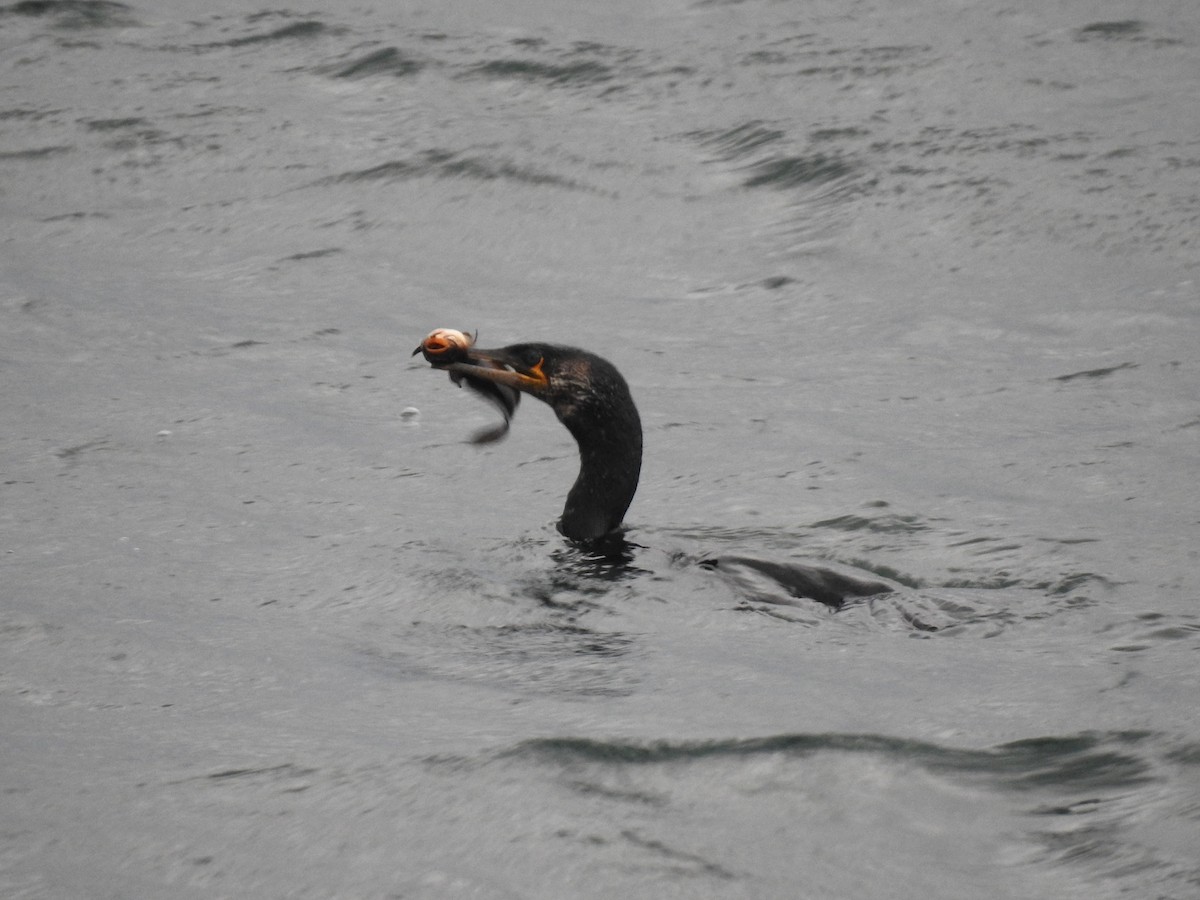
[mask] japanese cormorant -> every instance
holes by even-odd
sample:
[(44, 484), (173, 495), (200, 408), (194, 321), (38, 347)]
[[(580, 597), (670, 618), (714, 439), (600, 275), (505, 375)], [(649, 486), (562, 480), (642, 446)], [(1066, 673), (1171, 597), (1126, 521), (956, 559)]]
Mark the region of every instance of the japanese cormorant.
[[(475, 435), (476, 444), (503, 438), (522, 392), (548, 403), (578, 443), (581, 469), (567, 497), (558, 528), (566, 538), (581, 542), (598, 541), (617, 532), (636, 492), (640, 473), (643, 443), (640, 417), (625, 379), (610, 362), (585, 350), (548, 343), (521, 343), (495, 349), (477, 349), (472, 336), (452, 329), (437, 329), (425, 338), (412, 354), (421, 353), (435, 368), (447, 371), (456, 384), (464, 383), (496, 405), (504, 415), (504, 424)], [(739, 556), (721, 556), (702, 561), (709, 568), (732, 570), (744, 565), (780, 583), (792, 596), (812, 599), (837, 608), (849, 597), (879, 594), (895, 590), (890, 584), (866, 580), (827, 568), (789, 563), (778, 563)]]

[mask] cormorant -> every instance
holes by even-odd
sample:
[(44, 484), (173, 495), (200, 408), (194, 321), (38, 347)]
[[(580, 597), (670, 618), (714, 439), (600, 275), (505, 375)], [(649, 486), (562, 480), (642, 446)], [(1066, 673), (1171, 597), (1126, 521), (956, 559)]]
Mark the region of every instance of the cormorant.
[[(548, 403), (578, 443), (581, 469), (567, 499), (558, 527), (566, 538), (580, 542), (597, 542), (617, 532), (636, 492), (640, 473), (643, 442), (639, 415), (625, 379), (610, 362), (585, 350), (548, 343), (521, 343), (495, 349), (476, 349), (473, 336), (449, 328), (431, 332), (412, 353), (421, 353), (434, 367), (448, 372), (454, 383), (465, 384), (496, 405), (504, 415), (504, 424), (481, 432), (473, 438), (479, 444), (503, 438), (523, 392)], [(740, 556), (721, 556), (701, 561), (707, 568), (733, 570), (745, 566), (776, 581), (795, 597), (813, 599), (837, 609), (849, 598), (891, 592), (895, 587), (826, 568), (789, 563), (777, 563)]]

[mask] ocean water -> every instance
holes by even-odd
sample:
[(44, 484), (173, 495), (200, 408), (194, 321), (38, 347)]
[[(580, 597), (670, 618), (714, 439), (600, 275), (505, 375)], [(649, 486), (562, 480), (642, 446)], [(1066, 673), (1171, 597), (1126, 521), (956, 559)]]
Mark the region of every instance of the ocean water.
[[(244, 2), (27, 0), (0, 6), (0, 887), (3, 897), (692, 898), (1200, 898), (1200, 111), (1200, 12), (1193, 2), (815, 2), (401, 3), (264, 7)], [(630, 381), (646, 430), (646, 459), (622, 560), (603, 559), (564, 542), (553, 527), (576, 468), (575, 446), (547, 408), (527, 397), (505, 441), (480, 448), (467, 441), (497, 413), (409, 354), (428, 330), (476, 330), (484, 347), (536, 339), (583, 346), (612, 360)], [(854, 567), (902, 587), (835, 612), (787, 596), (764, 578), (723, 576), (696, 563), (716, 553)]]

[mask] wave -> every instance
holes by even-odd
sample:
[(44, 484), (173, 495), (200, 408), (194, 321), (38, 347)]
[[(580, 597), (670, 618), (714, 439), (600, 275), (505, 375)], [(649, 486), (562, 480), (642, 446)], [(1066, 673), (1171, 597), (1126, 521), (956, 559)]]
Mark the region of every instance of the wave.
[(13, 15), (34, 18), (46, 18), (52, 21), (54, 27), (66, 30), (79, 30), (93, 28), (126, 27), (137, 25), (130, 6), (110, 0), (23, 0), (0, 9), (0, 16)]
[[(566, 737), (531, 739), (502, 752), (500, 756), (527, 758), (542, 764), (660, 765), (692, 762), (714, 758), (739, 759), (769, 754), (802, 759), (819, 753), (868, 754), (921, 767), (935, 774), (985, 780), (994, 786), (1023, 791), (1047, 788), (1062, 790), (1126, 790), (1159, 780), (1149, 756), (1138, 750), (1161, 738), (1151, 732), (1127, 731), (1040, 737), (1009, 742), (989, 749), (962, 749), (917, 740), (873, 734), (795, 733), (753, 738), (681, 741), (629, 742)], [(1200, 744), (1172, 752), (1172, 758), (1200, 767)]]

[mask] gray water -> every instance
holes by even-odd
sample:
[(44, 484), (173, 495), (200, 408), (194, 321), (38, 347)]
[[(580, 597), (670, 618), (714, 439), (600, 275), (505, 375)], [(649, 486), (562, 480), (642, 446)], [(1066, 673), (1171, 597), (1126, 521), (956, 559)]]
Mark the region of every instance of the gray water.
[[(1194, 2), (817, 2), (397, 3), (260, 8), (247, 3), (30, 1), (0, 6), (0, 523), (0, 894), (7, 898), (241, 897), (1200, 898), (1200, 477), (1200, 105), (1200, 14)], [(484, 347), (535, 339), (583, 346), (614, 361), (631, 383), (646, 429), (646, 461), (622, 563), (566, 545), (553, 526), (576, 469), (575, 446), (547, 408), (527, 398), (506, 441), (481, 449), (466, 442), (497, 413), (408, 353), (439, 326), (477, 331)], [(899, 581), (904, 590), (833, 612), (694, 564), (720, 553), (851, 566)]]

